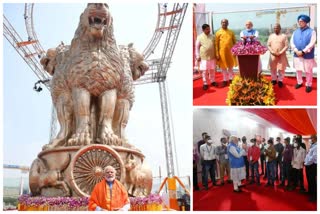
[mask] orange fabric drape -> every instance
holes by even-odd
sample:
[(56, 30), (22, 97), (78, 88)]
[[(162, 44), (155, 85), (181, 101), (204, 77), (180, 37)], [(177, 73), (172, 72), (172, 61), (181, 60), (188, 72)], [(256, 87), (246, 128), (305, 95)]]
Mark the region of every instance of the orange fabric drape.
[(315, 134), (316, 130), (313, 126), (306, 109), (244, 109), (242, 110), (250, 112), (254, 114), (255, 114), (271, 123), (280, 128), (294, 134), (308, 135)]
[(306, 109), (275, 109), (275, 110), (279, 116), (290, 124), (294, 125), (295, 128), (303, 135), (308, 135), (315, 134), (316, 132), (316, 130), (314, 128), (307, 112)]

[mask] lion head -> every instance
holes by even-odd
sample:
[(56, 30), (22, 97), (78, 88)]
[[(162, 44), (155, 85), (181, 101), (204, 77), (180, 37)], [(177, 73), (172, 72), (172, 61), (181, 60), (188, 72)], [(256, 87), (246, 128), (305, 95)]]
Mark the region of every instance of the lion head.
[(87, 7), (80, 17), (80, 22), (82, 27), (85, 28), (85, 33), (92, 39), (102, 39), (108, 27), (110, 27), (112, 23), (112, 19), (111, 14), (110, 14), (108, 5), (104, 3), (88, 3)]
[(130, 57), (130, 67), (132, 74), (133, 81), (138, 79), (145, 74), (146, 71), (150, 69), (149, 68), (148, 64), (144, 61), (144, 57), (143, 54), (141, 54), (133, 48), (133, 44), (131, 43), (128, 45)]

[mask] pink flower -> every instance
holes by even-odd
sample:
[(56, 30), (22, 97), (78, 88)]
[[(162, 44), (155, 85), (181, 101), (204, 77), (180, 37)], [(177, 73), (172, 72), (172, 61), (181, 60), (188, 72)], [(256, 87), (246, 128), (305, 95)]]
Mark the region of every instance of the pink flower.
[(264, 54), (267, 50), (267, 47), (263, 46), (259, 41), (253, 41), (244, 43), (243, 41), (240, 41), (234, 45), (231, 50), (232, 54), (235, 55), (260, 55)]

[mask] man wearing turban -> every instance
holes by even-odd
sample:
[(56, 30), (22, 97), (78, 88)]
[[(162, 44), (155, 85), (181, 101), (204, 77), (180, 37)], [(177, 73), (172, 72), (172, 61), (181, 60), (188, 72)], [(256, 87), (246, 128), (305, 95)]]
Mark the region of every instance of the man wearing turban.
[(299, 28), (294, 31), (290, 41), (292, 50), (294, 51), (293, 65), (296, 70), (297, 74), (297, 83), (295, 87), (297, 89), (301, 88), (303, 83), (302, 76), (302, 72), (305, 72), (306, 78), (306, 92), (309, 93), (312, 91), (312, 87), (313, 69), (316, 65), (314, 58), (314, 49), (316, 41), (316, 32), (307, 25), (310, 21), (310, 17), (306, 15), (302, 14), (297, 17)]

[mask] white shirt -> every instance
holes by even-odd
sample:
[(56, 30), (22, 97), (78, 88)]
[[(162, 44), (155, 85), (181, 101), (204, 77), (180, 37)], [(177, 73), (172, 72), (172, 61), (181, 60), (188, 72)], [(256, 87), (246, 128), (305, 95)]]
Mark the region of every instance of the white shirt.
[(209, 145), (206, 143), (200, 146), (200, 154), (204, 161), (205, 160), (211, 160), (216, 159), (216, 155), (215, 148), (212, 144), (210, 145)]
[(317, 164), (317, 143), (314, 143), (310, 148), (310, 149), (306, 156), (304, 161), (306, 166), (312, 165), (313, 164)]
[(306, 150), (301, 147), (300, 146), (299, 150), (296, 148), (294, 148), (292, 161), (291, 163), (293, 168), (298, 169), (302, 169), (303, 167), (304, 160), (306, 156)]

